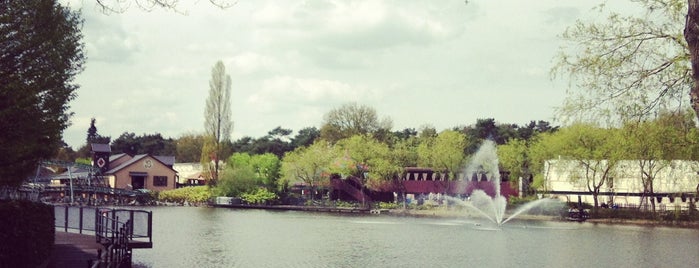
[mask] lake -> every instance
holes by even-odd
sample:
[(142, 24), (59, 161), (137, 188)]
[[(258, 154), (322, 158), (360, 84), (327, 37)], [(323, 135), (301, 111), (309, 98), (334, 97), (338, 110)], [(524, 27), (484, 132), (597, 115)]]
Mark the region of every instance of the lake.
[(133, 257), (134, 267), (699, 267), (699, 230), (691, 229), (548, 221), (530, 221), (512, 220), (500, 228), (478, 218), (448, 219), (404, 217), (385, 215), (330, 214), (293, 211), (267, 211), (263, 210), (191, 207), (153, 207), (144, 209), (153, 211), (153, 249), (134, 249)]

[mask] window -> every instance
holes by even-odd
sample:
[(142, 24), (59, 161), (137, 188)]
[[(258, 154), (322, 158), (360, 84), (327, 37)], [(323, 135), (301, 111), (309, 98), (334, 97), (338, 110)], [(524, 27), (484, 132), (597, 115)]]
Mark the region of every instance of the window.
[(153, 185), (156, 186), (167, 186), (168, 177), (166, 176), (154, 176), (154, 180)]

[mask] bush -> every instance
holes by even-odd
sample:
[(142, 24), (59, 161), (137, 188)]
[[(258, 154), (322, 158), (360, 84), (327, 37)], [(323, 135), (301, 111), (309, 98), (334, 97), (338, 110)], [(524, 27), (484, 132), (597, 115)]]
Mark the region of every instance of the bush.
[(274, 193), (269, 191), (265, 188), (258, 188), (258, 189), (251, 193), (246, 193), (241, 196), (242, 199), (246, 202), (252, 204), (264, 204), (274, 200), (278, 199), (278, 196)]
[(177, 189), (163, 191), (156, 195), (160, 201), (169, 202), (182, 203), (186, 202), (193, 203), (203, 203), (208, 201), (211, 197), (211, 195), (208, 186), (196, 186), (192, 187), (185, 187)]
[(379, 202), (378, 204), (378, 208), (381, 209), (395, 209), (402, 208), (402, 204), (399, 204), (391, 202), (390, 203), (386, 202)]
[(54, 210), (52, 206), (28, 201), (0, 201), (0, 231), (0, 260), (0, 267), (36, 267), (48, 260), (51, 254), (55, 239), (54, 216)]

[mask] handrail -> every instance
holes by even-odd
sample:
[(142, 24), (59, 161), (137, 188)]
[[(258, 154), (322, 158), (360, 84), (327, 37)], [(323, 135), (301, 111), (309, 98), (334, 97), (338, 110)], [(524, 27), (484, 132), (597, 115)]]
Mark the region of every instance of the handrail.
[(118, 229), (115, 222), (114, 227), (106, 228), (100, 224), (102, 214), (107, 213), (110, 219), (120, 218), (123, 222), (130, 221), (132, 224), (128, 238), (134, 242), (140, 243), (138, 247), (148, 248), (152, 247), (152, 211), (115, 208), (84, 207), (68, 206), (54, 205), (55, 217), (55, 226), (57, 230), (61, 230), (65, 232), (71, 231), (81, 233), (93, 233), (96, 235)]

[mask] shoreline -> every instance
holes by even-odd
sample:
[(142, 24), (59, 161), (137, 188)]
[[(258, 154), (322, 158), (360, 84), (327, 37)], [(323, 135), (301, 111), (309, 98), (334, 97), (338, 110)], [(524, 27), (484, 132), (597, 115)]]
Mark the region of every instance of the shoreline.
[[(641, 219), (627, 219), (605, 218), (589, 218), (585, 221), (594, 224), (617, 225), (627, 225), (652, 227), (684, 228), (689, 229), (699, 229), (699, 221), (675, 221), (671, 222)], [(458, 219), (473, 217), (483, 218), (482, 216), (465, 211), (459, 210), (448, 210), (438, 209), (434, 210), (390, 209), (386, 215), (405, 217), (420, 217), (431, 218)], [(524, 220), (569, 222), (559, 216), (522, 214), (517, 216), (517, 219)]]

